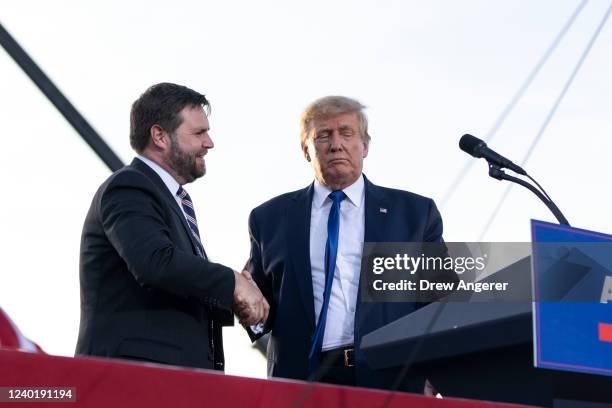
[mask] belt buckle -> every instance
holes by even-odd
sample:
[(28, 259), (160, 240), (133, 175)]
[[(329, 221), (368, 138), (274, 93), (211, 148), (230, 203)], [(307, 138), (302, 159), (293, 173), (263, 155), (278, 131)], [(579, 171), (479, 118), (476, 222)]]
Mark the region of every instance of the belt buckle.
[(348, 348), (343, 350), (344, 362), (345, 367), (353, 367), (355, 366), (354, 362), (353, 364), (350, 363), (349, 356), (349, 352), (354, 352), (354, 348)]

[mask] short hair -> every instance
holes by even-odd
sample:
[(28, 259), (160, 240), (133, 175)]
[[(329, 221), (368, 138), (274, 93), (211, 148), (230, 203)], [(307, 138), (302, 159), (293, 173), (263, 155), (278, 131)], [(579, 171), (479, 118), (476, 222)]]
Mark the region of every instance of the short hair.
[(346, 113), (355, 113), (358, 117), (362, 139), (369, 142), (371, 138), (368, 132), (368, 120), (364, 110), (366, 107), (357, 100), (342, 96), (326, 96), (316, 100), (306, 107), (301, 116), (300, 121), (300, 140), (302, 145), (305, 145), (306, 141), (310, 135), (312, 128), (312, 121), (318, 119), (322, 119)]
[(183, 119), (179, 113), (187, 106), (194, 107), (201, 106), (206, 109), (207, 114), (210, 114), (210, 104), (204, 95), (184, 86), (171, 83), (159, 83), (148, 88), (132, 105), (130, 116), (130, 144), (137, 153), (141, 153), (146, 147), (150, 138), (150, 130), (152, 126), (158, 125), (171, 134), (181, 125)]

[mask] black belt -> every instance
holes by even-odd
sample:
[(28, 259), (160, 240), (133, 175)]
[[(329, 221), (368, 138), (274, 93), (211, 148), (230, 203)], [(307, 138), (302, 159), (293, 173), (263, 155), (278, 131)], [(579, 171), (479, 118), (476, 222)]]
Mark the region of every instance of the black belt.
[(355, 367), (355, 354), (354, 347), (350, 346), (352, 347), (347, 347), (329, 350), (320, 353), (320, 360), (322, 365), (338, 367)]

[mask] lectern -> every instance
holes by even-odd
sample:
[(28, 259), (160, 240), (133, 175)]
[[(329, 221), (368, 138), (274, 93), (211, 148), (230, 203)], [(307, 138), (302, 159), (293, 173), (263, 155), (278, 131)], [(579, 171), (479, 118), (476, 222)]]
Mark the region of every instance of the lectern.
[[(574, 401), (588, 408), (587, 402), (594, 402), (593, 407), (612, 405), (612, 377), (536, 368), (533, 363), (532, 328), (532, 302), (436, 302), (422, 308), (365, 336), (360, 343), (368, 364), (376, 369), (398, 369), (409, 360), (413, 368), (423, 373), (441, 394), (445, 396), (549, 406), (574, 406), (570, 401)], [(522, 259), (492, 275), (489, 279), (503, 281), (509, 276), (520, 279), (525, 285), (530, 283), (530, 257)]]

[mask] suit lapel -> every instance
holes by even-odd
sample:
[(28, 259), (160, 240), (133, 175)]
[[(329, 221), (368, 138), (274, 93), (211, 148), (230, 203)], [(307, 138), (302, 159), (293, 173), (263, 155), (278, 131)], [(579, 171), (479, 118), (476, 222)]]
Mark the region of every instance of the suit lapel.
[(315, 324), (314, 303), (310, 257), (310, 226), (312, 199), (314, 189), (312, 183), (308, 188), (298, 191), (289, 203), (287, 218), (287, 227), (286, 236), (287, 236), (289, 259), (291, 263), (289, 270), (293, 273), (301, 300), (305, 308), (308, 321), (314, 330)]
[[(365, 185), (365, 221), (364, 242), (386, 242), (387, 220), (392, 209), (382, 190), (377, 186), (371, 183), (364, 175)], [(359, 279), (359, 288), (357, 296), (357, 305), (355, 319), (354, 336), (355, 346), (358, 351), (358, 359), (361, 359), (360, 348), (361, 338), (363, 334), (368, 332), (374, 327), (380, 327), (384, 317), (385, 304), (375, 303), (365, 303), (361, 301), (361, 293), (363, 289), (361, 286), (361, 273)]]
[[(137, 158), (134, 158), (131, 164), (132, 167), (145, 174), (158, 188), (162, 197), (173, 211), (178, 219), (189, 239), (192, 245), (192, 250), (194, 254), (197, 254), (197, 245), (190, 228), (188, 225), (184, 215), (178, 204), (166, 185), (156, 172), (143, 162)], [(205, 253), (204, 256), (206, 258)]]
[(365, 186), (365, 225), (364, 242), (384, 242), (386, 234), (388, 213), (389, 215), (392, 210), (390, 204), (385, 198), (384, 194), (380, 188), (369, 181), (364, 174)]

